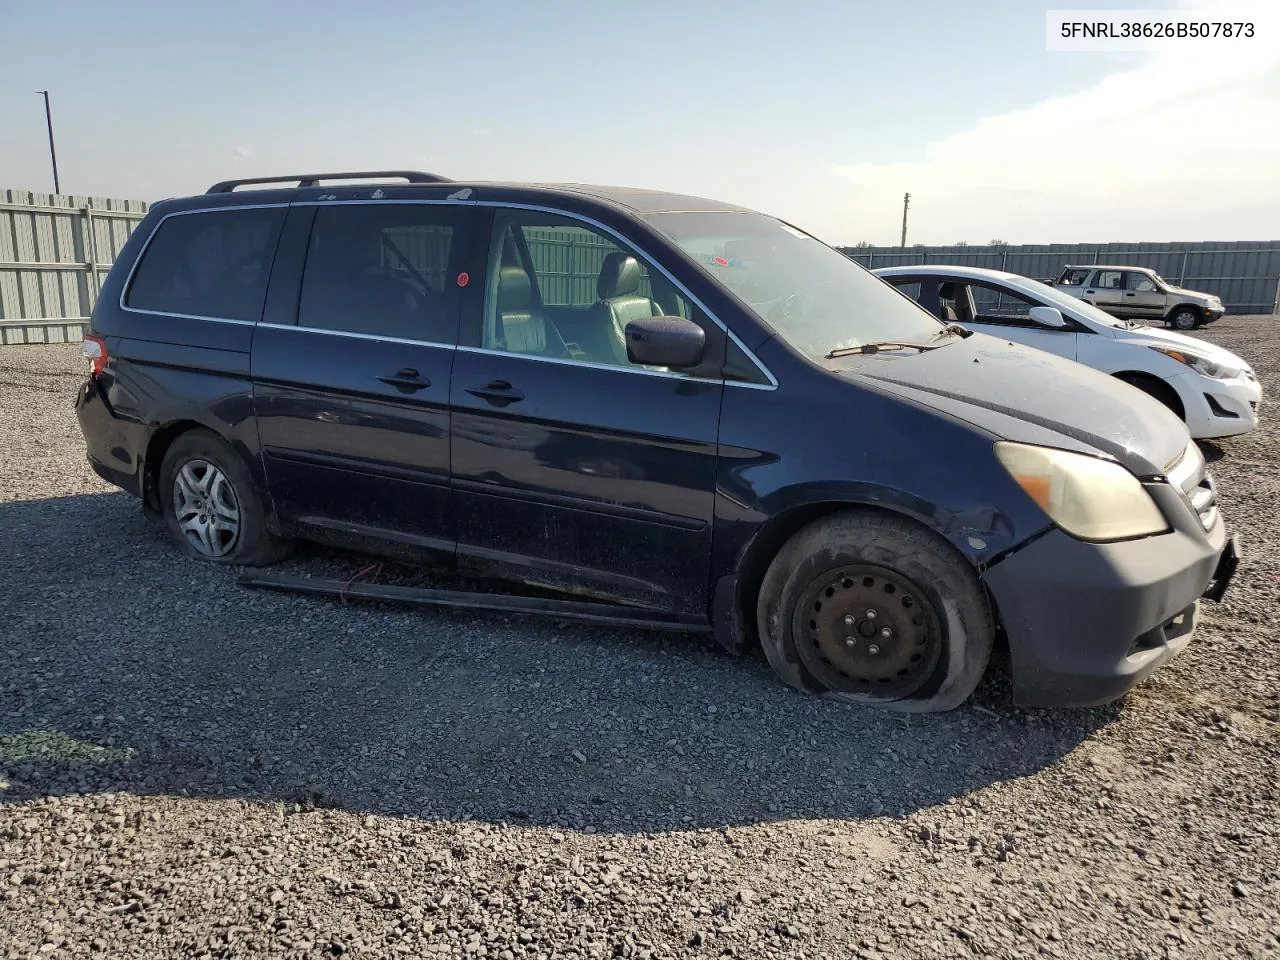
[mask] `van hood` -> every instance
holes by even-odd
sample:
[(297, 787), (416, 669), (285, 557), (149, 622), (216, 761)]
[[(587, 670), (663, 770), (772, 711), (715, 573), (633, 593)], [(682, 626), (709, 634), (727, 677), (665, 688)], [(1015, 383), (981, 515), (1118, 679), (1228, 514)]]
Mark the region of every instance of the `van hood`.
[(833, 360), (832, 372), (853, 380), (869, 381), (879, 390), (950, 413), (1003, 439), (1110, 456), (1140, 477), (1162, 474), (1183, 453), (1191, 438), (1184, 423), (1162, 404), (1132, 386), (1070, 360), (978, 333), (923, 353), (888, 351)]
[(1241, 370), (1251, 370), (1250, 365), (1239, 356), (1221, 347), (1203, 340), (1174, 331), (1153, 326), (1116, 330), (1116, 339), (1138, 344), (1154, 346), (1168, 346), (1202, 356), (1217, 363)]

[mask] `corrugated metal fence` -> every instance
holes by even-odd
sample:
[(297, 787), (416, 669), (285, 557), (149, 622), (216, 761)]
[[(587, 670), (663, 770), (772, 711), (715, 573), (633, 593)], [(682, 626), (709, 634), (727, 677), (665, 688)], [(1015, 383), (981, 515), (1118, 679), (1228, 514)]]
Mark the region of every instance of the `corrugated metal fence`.
[(1280, 289), (1280, 241), (1262, 242), (1132, 243), (983, 246), (845, 247), (842, 251), (868, 268), (918, 264), (953, 264), (999, 269), (1037, 279), (1057, 278), (1064, 265), (1104, 263), (1152, 268), (1169, 282), (1194, 290), (1217, 294), (1229, 313), (1276, 314)]
[(0, 190), (0, 345), (79, 340), (100, 289), (103, 277), (136, 224), (145, 214), (146, 202)]
[[(147, 208), (146, 202), (0, 190), (0, 345), (76, 341), (84, 331), (105, 274)], [(1002, 269), (1036, 278), (1056, 277), (1065, 263), (1119, 263), (1153, 268), (1171, 282), (1220, 295), (1230, 313), (1276, 313), (1280, 291), (1280, 241), (1146, 244), (1107, 244), (843, 248), (844, 252), (867, 267), (927, 263), (964, 264)], [(590, 298), (606, 248), (586, 241), (566, 244), (561, 237), (533, 236), (540, 264), (552, 280), (547, 302), (567, 302), (572, 294)]]

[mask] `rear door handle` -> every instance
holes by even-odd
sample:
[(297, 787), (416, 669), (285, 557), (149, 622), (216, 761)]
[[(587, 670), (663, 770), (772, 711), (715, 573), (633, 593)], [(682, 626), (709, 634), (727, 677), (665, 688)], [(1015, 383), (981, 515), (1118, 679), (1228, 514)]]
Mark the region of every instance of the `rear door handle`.
[(378, 380), (395, 388), (402, 393), (410, 394), (427, 388), (431, 385), (429, 379), (420, 375), (416, 369), (408, 368), (403, 368), (395, 374), (390, 376), (378, 376)]
[(508, 381), (498, 379), (490, 381), (485, 387), (466, 388), (468, 393), (479, 398), (484, 399), (496, 406), (504, 406), (524, 399), (524, 394), (512, 386)]
[(1137, 293), (1133, 292), (1128, 292), (1127, 291), (1126, 296), (1131, 297), (1135, 297)]

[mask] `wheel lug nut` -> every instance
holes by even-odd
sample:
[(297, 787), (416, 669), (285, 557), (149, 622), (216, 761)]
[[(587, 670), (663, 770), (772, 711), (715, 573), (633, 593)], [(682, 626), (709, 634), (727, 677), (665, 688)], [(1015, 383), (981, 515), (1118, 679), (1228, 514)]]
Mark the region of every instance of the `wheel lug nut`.
[(854, 636), (847, 636), (845, 639), (846, 646), (851, 647), (856, 646), (857, 641)]
[(878, 611), (874, 609), (868, 609), (865, 614), (866, 618), (874, 620), (878, 615)]
[(883, 638), (890, 638), (892, 635), (892, 631), (889, 627), (885, 627), (880, 630), (880, 636)]
[(871, 655), (877, 655), (879, 652), (879, 646), (875, 644), (870, 644), (867, 649)]
[(846, 614), (843, 619), (844, 624), (847, 626), (852, 626), (856, 623), (856, 618), (851, 614)]

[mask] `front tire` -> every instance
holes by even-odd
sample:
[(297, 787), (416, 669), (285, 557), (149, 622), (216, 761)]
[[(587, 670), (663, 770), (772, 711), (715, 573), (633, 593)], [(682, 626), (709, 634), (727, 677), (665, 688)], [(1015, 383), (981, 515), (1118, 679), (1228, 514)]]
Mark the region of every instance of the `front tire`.
[(1177, 330), (1192, 330), (1201, 325), (1203, 320), (1202, 315), (1196, 308), (1189, 306), (1178, 306), (1169, 314), (1168, 323)]
[(776, 674), (791, 687), (845, 701), (901, 712), (939, 712), (956, 708), (970, 696), (985, 671), (992, 649), (994, 623), (990, 604), (972, 566), (955, 549), (928, 530), (904, 518), (857, 509), (821, 519), (800, 530), (781, 549), (764, 576), (757, 606), (758, 627), (764, 652)]
[(159, 473), (159, 490), (162, 514), (171, 533), (189, 556), (211, 562), (227, 564), (264, 565), (280, 560), (287, 552), (287, 545), (269, 532), (263, 502), (243, 461), (224, 441), (211, 431), (196, 429), (183, 434), (174, 441), (164, 456)]

